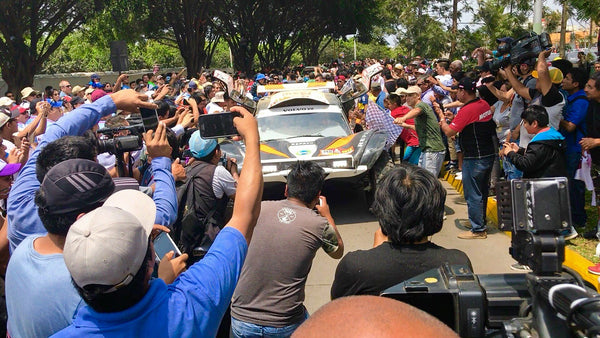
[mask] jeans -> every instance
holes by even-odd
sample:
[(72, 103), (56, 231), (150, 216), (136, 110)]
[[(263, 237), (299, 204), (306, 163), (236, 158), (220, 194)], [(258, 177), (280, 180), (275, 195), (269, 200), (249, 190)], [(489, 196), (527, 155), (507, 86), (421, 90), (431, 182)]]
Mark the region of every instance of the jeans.
[(303, 320), (297, 323), (282, 327), (272, 327), (259, 325), (246, 322), (235, 319), (232, 315), (231, 319), (231, 324), (230, 337), (239, 338), (261, 337), (274, 338), (279, 338), (290, 337), (293, 333), (309, 316), (307, 311), (305, 309), (305, 316)]
[(510, 161), (506, 156), (503, 160), (503, 169), (505, 173), (507, 181), (508, 180), (509, 181), (513, 179), (518, 179), (522, 178), (523, 174), (522, 171), (518, 170)]
[(437, 178), (440, 172), (444, 159), (445, 155), (445, 151), (438, 152), (422, 152), (420, 156), (418, 166), (430, 172)]
[(403, 161), (416, 165), (418, 165), (420, 156), (421, 154), (421, 149), (417, 146), (407, 146), (404, 153)]
[(581, 153), (577, 152), (568, 152), (566, 155), (566, 166), (569, 183), (569, 192), (571, 208), (572, 223), (578, 226), (585, 226), (587, 219), (587, 215), (585, 211), (585, 184), (583, 181), (574, 179), (575, 174), (581, 160)]
[(481, 232), (486, 230), (486, 212), (489, 189), (489, 183), (495, 156), (488, 156), (488, 157), (477, 159), (464, 159), (462, 169), (462, 179), (464, 194), (467, 203), (468, 211), (468, 217), (471, 224), (473, 232)]

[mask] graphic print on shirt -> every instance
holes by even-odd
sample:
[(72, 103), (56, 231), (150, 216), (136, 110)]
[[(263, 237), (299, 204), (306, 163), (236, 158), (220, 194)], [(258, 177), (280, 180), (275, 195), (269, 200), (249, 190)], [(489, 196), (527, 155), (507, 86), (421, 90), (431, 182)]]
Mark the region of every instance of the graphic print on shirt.
[(283, 223), (289, 224), (293, 222), (296, 218), (296, 213), (293, 209), (285, 207), (277, 211), (277, 215), (280, 222)]

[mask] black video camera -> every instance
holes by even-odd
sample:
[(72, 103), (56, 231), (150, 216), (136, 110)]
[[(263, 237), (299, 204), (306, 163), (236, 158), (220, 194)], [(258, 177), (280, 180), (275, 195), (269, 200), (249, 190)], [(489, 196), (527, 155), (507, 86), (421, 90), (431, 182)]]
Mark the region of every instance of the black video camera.
[[(142, 148), (143, 144), (143, 140), (141, 135), (143, 132), (143, 126), (139, 125), (134, 125), (130, 126), (127, 126), (115, 128), (106, 128), (100, 129), (96, 132), (105, 136), (102, 138), (98, 138), (96, 146), (98, 153), (102, 153), (107, 152), (115, 155), (138, 150)], [(131, 135), (119, 135), (124, 131), (128, 131)]]
[(510, 230), (512, 234), (510, 253), (519, 263), (530, 267), (532, 272), (525, 274), (503, 274), (475, 275), (468, 266), (446, 264), (384, 290), (382, 296), (399, 300), (414, 306), (433, 315), (452, 328), (462, 337), (502, 336), (507, 337), (571, 337), (578, 336), (595, 337), (600, 335), (600, 296), (585, 284), (579, 274), (562, 265), (564, 258), (564, 237), (559, 233), (571, 226), (570, 207), (568, 192), (568, 182), (566, 178), (548, 178), (544, 179), (516, 180), (496, 184), (500, 230)]
[(497, 53), (498, 57), (493, 61), (490, 67), (494, 71), (507, 66), (510, 64), (517, 65), (531, 59), (536, 59), (540, 52), (544, 51), (552, 46), (550, 35), (544, 32), (539, 35), (534, 32), (531, 32), (508, 44), (498, 47)]

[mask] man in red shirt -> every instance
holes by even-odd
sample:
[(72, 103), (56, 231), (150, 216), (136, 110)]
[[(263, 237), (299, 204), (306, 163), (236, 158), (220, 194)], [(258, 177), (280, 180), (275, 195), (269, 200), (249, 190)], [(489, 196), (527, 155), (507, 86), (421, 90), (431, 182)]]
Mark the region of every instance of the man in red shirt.
[[(403, 161), (416, 165), (418, 165), (419, 158), (421, 154), (421, 150), (419, 147), (419, 140), (415, 128), (414, 119), (409, 119), (405, 121), (406, 126), (403, 129), (399, 137), (403, 140), (406, 145), (404, 152)], [(390, 113), (393, 119), (394, 118), (402, 117), (408, 113), (412, 107), (405, 106), (406, 96), (406, 89), (402, 88), (398, 88), (395, 92), (391, 93), (388, 97)]]
[[(485, 219), (491, 172), (494, 160), (497, 155), (493, 141), (493, 136), (495, 132), (495, 124), (492, 119), (493, 114), (488, 103), (476, 97), (476, 85), (472, 79), (464, 77), (456, 87), (458, 100), (464, 104), (460, 109), (456, 116), (449, 114), (445, 116), (440, 112), (440, 125), (444, 133), (449, 137), (453, 136), (460, 132), (459, 141), (464, 156), (463, 165), (463, 189), (468, 208), (468, 215), (472, 230), (461, 233), (457, 238), (466, 239), (487, 239), (486, 223)], [(452, 119), (451, 124), (446, 123), (446, 118)]]

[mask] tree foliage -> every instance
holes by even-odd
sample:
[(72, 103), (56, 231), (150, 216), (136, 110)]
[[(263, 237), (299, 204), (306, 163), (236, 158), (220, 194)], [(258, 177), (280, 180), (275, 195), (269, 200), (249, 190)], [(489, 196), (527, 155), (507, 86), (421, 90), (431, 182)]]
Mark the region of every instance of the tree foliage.
[(56, 50), (67, 36), (73, 32), (97, 12), (101, 10), (104, 3), (98, 0), (53, 0), (41, 1), (37, 0), (25, 1), (1, 0), (0, 7), (0, 63), (3, 79), (7, 82), (9, 90), (17, 92), (22, 88), (33, 83), (33, 76), (40, 71), (42, 65)]

